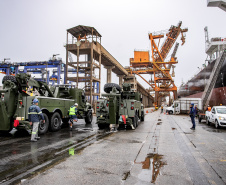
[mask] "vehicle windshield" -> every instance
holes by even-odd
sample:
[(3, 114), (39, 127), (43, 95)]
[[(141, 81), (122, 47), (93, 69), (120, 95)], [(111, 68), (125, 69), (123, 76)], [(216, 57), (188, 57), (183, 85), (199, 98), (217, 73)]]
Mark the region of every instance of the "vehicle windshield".
[(217, 113), (222, 114), (226, 114), (226, 108), (217, 108), (216, 111), (217, 109)]

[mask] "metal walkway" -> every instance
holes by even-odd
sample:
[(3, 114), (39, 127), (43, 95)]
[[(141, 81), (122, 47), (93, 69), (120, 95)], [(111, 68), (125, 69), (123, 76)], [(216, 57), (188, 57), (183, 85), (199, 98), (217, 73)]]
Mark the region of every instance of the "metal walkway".
[(226, 58), (226, 50), (224, 50), (221, 54), (219, 58), (217, 59), (209, 79), (204, 91), (203, 95), (202, 96), (204, 110), (206, 108), (209, 102), (211, 95), (211, 93), (214, 87), (219, 73), (223, 63), (224, 63), (224, 62)]

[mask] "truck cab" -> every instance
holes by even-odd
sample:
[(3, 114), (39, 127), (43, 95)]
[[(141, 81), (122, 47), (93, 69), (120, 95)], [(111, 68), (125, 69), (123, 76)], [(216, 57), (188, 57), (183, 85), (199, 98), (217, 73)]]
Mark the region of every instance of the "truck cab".
[(166, 108), (166, 113), (171, 114), (179, 114), (180, 112), (180, 104), (179, 103), (175, 103), (173, 104), (169, 107)]

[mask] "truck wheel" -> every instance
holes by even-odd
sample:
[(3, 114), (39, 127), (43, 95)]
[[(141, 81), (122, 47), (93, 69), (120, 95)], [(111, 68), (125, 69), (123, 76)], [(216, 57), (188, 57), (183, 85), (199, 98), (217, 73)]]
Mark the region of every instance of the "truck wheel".
[(65, 128), (69, 126), (68, 121), (69, 123), (69, 118), (63, 118), (62, 120), (63, 124), (62, 124), (61, 128)]
[(106, 93), (110, 93), (110, 90), (111, 92), (113, 87), (114, 87), (120, 92), (121, 92), (121, 88), (118, 84), (112, 83), (108, 83), (104, 85), (104, 90)]
[(2, 84), (6, 81), (8, 80), (13, 82), (16, 83), (17, 83), (16, 78), (15, 76), (7, 75), (9, 76), (4, 76), (2, 80)]
[(92, 122), (93, 117), (92, 112), (93, 111), (88, 111), (86, 115), (85, 120), (86, 124), (91, 124)]
[(141, 121), (144, 121), (144, 112), (142, 110), (141, 115)]
[(136, 128), (138, 123), (137, 124), (138, 120), (137, 115), (136, 113), (132, 120), (134, 122), (132, 123), (134, 128)]
[(44, 134), (48, 131), (49, 123), (49, 119), (46, 113), (43, 113), (44, 119), (45, 119), (45, 123), (44, 123), (40, 121), (39, 128), (39, 134), (42, 135), (40, 134)]
[(53, 131), (58, 131), (61, 127), (61, 117), (59, 113), (57, 112), (55, 112), (51, 117), (50, 130)]
[(173, 114), (173, 111), (171, 110), (170, 109), (169, 114)]
[(218, 122), (219, 121), (215, 120), (215, 128), (218, 129), (220, 127)]
[(208, 117), (207, 116), (206, 121), (207, 125), (211, 125), (210, 124)]
[(138, 127), (138, 121), (139, 117), (137, 113), (136, 120), (136, 127)]
[(98, 124), (99, 129), (101, 130), (106, 128), (107, 126), (104, 124)]

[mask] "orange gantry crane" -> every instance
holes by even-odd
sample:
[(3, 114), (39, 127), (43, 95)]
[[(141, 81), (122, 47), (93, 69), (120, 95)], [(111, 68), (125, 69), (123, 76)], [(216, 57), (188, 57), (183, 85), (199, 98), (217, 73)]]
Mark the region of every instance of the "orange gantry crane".
[[(177, 42), (169, 60), (166, 62), (166, 58), (174, 44), (179, 35), (181, 34), (182, 46), (185, 42), (185, 34), (183, 34), (189, 30), (187, 28), (181, 29), (182, 22), (178, 22), (180, 23), (176, 26), (171, 26), (169, 30), (167, 31), (166, 36), (161, 48), (159, 49), (160, 39), (165, 37), (163, 32), (155, 33), (149, 33), (149, 38), (151, 42), (151, 50), (152, 52), (151, 61), (149, 55), (149, 51), (134, 51), (134, 58), (130, 58), (130, 67), (126, 68), (129, 73), (138, 75), (146, 82), (151, 86), (149, 90), (155, 92), (155, 103), (154, 101), (155, 106), (161, 106), (161, 97), (170, 96), (170, 92), (173, 92), (175, 100), (177, 96), (177, 88), (174, 83), (173, 77), (175, 76), (174, 71), (175, 66), (173, 64), (178, 63), (177, 58), (175, 56), (179, 45)], [(144, 78), (142, 74), (151, 74), (151, 80), (149, 81)], [(170, 72), (172, 68), (172, 77)], [(156, 44), (156, 40), (158, 40), (158, 44)], [(152, 76), (155, 78), (152, 80)]]

